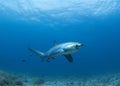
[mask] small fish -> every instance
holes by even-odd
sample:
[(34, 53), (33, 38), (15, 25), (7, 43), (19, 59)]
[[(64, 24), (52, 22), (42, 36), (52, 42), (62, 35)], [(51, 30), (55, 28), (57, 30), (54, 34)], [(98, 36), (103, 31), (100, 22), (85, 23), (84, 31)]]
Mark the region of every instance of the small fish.
[(21, 62), (26, 62), (26, 60), (24, 59), (22, 59)]

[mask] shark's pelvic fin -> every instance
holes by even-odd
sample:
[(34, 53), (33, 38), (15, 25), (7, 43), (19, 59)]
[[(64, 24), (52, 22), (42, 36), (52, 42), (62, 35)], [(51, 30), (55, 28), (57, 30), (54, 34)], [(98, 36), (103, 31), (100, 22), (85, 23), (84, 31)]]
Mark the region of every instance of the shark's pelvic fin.
[(42, 62), (44, 61), (44, 57), (45, 59), (44, 53), (41, 52), (37, 50), (30, 48), (28, 48), (30, 51), (34, 53), (40, 57)]
[(67, 54), (65, 55), (64, 55), (69, 62), (73, 62), (73, 58), (72, 58), (71, 54)]

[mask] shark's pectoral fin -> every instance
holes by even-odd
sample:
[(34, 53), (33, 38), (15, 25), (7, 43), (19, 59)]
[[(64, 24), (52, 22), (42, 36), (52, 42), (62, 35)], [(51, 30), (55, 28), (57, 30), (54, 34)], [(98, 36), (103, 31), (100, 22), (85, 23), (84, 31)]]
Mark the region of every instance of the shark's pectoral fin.
[(69, 62), (73, 62), (73, 58), (72, 58), (71, 54), (67, 54), (65, 55), (64, 55)]

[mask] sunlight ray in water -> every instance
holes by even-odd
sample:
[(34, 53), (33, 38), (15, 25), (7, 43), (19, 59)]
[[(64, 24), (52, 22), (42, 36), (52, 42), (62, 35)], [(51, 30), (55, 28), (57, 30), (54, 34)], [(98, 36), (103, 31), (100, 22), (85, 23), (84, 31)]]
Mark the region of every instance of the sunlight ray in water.
[[(22, 0), (18, 1), (14, 0), (13, 1), (9, 0), (3, 1), (5, 0), (1, 0), (0, 3), (0, 11), (4, 14), (10, 16), (11, 16), (11, 14), (15, 16), (19, 16), (18, 18), (22, 20), (29, 20), (39, 22), (50, 22), (55, 19), (57, 22), (57, 20), (73, 22), (78, 21), (80, 21), (81, 20), (77, 17), (88, 16), (97, 16), (108, 15), (118, 10), (119, 10), (120, 5), (119, 7), (120, 2), (117, 0), (84, 0), (73, 0), (69, 1), (59, 0), (50, 0), (52, 1), (46, 0), (43, 1), (39, 0), (30, 0), (32, 1)], [(55, 22), (53, 23), (58, 23), (56, 22)], [(50, 18), (45, 18), (48, 17)], [(40, 20), (43, 19), (42, 21)]]

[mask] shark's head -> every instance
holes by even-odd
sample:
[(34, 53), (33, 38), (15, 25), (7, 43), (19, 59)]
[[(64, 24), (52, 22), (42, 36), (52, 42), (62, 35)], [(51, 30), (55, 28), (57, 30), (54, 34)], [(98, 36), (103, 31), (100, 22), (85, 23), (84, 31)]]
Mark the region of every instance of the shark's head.
[(81, 43), (76, 42), (74, 43), (73, 43), (71, 47), (76, 50), (77, 50), (84, 45)]
[(81, 43), (75, 42), (77, 43), (74, 43), (73, 47), (76, 49), (78, 49), (84, 45)]
[(71, 43), (67, 43), (64, 48), (64, 49), (66, 52), (64, 53), (71, 53), (75, 52), (84, 45), (82, 43), (74, 42), (69, 42)]

